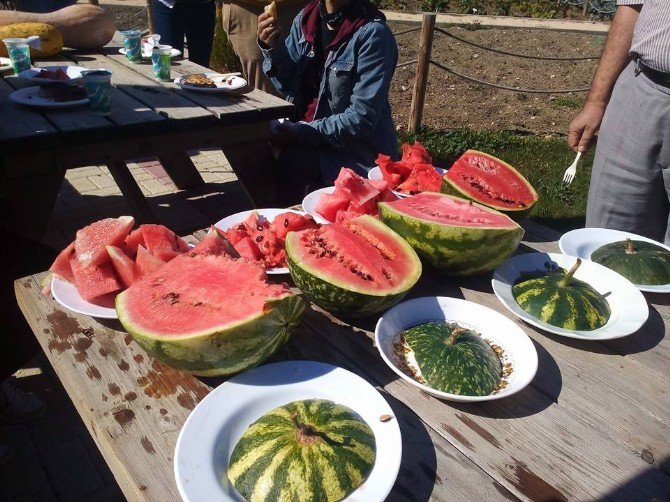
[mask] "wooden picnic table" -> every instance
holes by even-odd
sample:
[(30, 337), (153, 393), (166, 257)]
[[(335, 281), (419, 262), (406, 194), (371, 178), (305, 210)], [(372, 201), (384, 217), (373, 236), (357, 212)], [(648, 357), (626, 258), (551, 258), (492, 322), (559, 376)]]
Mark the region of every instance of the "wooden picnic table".
[[(39, 240), (45, 228), (67, 169), (91, 165), (106, 165), (138, 221), (155, 221), (155, 216), (126, 164), (129, 160), (156, 156), (179, 189), (193, 188), (204, 182), (186, 154), (187, 150), (211, 147), (221, 148), (256, 207), (268, 207), (274, 199), (274, 183), (270, 181), (270, 167), (274, 161), (267, 142), (270, 120), (293, 115), (293, 105), (260, 90), (244, 91), (234, 95), (222, 93), (201, 93), (182, 89), (172, 82), (155, 82), (150, 60), (135, 65), (117, 51), (122, 45), (118, 33), (111, 43), (99, 51), (89, 52), (66, 50), (53, 58), (36, 62), (37, 66), (74, 64), (89, 68), (105, 68), (112, 71), (111, 116), (96, 116), (87, 106), (57, 110), (25, 107), (9, 101), (8, 94), (28, 84), (12, 76), (0, 77), (0, 163), (4, 194), (13, 210), (10, 226), (17, 232)], [(171, 70), (173, 78), (187, 74), (211, 71), (184, 59), (174, 59)]]
[[(363, 377), (382, 392), (394, 411), (402, 432), (403, 456), (399, 475), (389, 500), (667, 500), (670, 495), (670, 341), (665, 337), (670, 317), (669, 296), (645, 295), (650, 304), (650, 319), (637, 333), (621, 339), (599, 342), (582, 341), (552, 335), (515, 320), (532, 339), (539, 355), (538, 374), (527, 388), (509, 398), (477, 404), (442, 401), (423, 393), (400, 378), (385, 365), (372, 343), (375, 319), (352, 321), (337, 319), (316, 307), (309, 307), (291, 342), (273, 360), (296, 359), (317, 360), (341, 366)], [(150, 358), (115, 321), (102, 321), (70, 312), (39, 292), (42, 273), (15, 281), (17, 302), (128, 500), (179, 500), (172, 464), (176, 438), (189, 413), (222, 379), (201, 379), (170, 368)], [(441, 276), (428, 269), (408, 297), (439, 295), (466, 298), (511, 316), (492, 293), (490, 275), (458, 280)], [(557, 233), (528, 219), (524, 243), (518, 252), (557, 252)]]

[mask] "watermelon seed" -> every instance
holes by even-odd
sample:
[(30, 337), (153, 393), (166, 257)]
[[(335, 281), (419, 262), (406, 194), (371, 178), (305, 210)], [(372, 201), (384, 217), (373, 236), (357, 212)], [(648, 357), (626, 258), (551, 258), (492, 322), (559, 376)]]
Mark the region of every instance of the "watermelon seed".
[(258, 236), (257, 236), (255, 240), (260, 243), (263, 239), (263, 237), (264, 236), (260, 235)]
[(288, 219), (286, 218), (284, 221), (284, 226), (285, 228), (288, 227), (289, 223)]
[(263, 226), (259, 224), (258, 226), (257, 224), (257, 229), (258, 231), (262, 231), (263, 230)]
[(193, 306), (196, 307), (202, 305), (202, 302), (198, 301), (197, 301), (193, 303)]
[(393, 417), (392, 415), (385, 414), (380, 416), (380, 421), (385, 423), (386, 422), (390, 421)]

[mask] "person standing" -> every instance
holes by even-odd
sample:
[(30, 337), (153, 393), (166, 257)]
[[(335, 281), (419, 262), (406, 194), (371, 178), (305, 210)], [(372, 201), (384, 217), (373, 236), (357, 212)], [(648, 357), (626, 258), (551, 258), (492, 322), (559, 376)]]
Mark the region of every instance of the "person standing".
[[(235, 52), (240, 59), (245, 77), (250, 86), (275, 95), (280, 95), (262, 69), (263, 57), (257, 43), (257, 31), (258, 17), (264, 12), (264, 7), (271, 0), (223, 0), (222, 15), (223, 28)], [(280, 29), (281, 40), (287, 36), (293, 20), (305, 4), (307, 0), (275, 0), (277, 8), (277, 18), (275, 22)]]
[(169, 45), (183, 52), (184, 48), (184, 37), (186, 37), (188, 48), (188, 59), (202, 66), (208, 67), (213, 43), (216, 11), (214, 0), (151, 0), (151, 7), (155, 33), (161, 35), (160, 43)]
[(617, 8), (603, 52), (586, 101), (582, 109), (569, 126), (568, 143), (573, 150), (584, 152), (589, 146), (595, 133), (599, 132), (587, 206), (586, 227), (601, 227), (634, 232), (670, 245), (670, 0), (617, 0)]

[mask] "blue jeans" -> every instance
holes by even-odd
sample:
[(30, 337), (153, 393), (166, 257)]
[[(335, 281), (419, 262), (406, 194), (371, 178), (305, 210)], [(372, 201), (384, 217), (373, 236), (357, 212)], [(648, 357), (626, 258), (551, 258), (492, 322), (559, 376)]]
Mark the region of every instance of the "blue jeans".
[(184, 36), (187, 40), (190, 60), (202, 66), (208, 67), (213, 42), (215, 22), (215, 3), (211, 0), (196, 1), (198, 0), (177, 1), (172, 9), (158, 0), (152, 0), (151, 5), (155, 33), (161, 35), (160, 43), (169, 45), (183, 52), (184, 46)]

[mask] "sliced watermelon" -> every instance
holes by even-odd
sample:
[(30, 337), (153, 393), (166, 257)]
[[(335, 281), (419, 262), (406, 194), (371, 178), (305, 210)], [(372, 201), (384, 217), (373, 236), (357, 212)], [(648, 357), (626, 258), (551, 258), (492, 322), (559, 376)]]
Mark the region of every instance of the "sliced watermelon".
[(234, 247), (241, 257), (253, 261), (259, 262), (263, 260), (263, 256), (259, 248), (253, 240), (249, 237), (245, 237), (238, 242)]
[(125, 288), (130, 287), (134, 281), (134, 262), (121, 248), (114, 246), (107, 246), (107, 250), (111, 259), (111, 263)]
[(109, 255), (106, 249), (106, 245), (121, 246), (134, 224), (134, 218), (130, 216), (122, 216), (118, 218), (107, 218), (93, 223), (77, 231), (75, 242), (75, 249), (77, 257), (82, 267), (86, 267), (98, 265), (105, 263), (109, 261)]
[[(164, 262), (167, 262), (183, 252), (180, 249), (184, 247), (179, 245), (178, 240), (183, 240), (165, 226), (157, 224), (144, 224), (141, 227), (146, 249), (152, 254)], [(188, 249), (187, 243), (184, 248)]]
[(74, 241), (62, 251), (59, 254), (51, 266), (49, 270), (61, 278), (71, 283), (75, 283), (75, 280), (70, 262), (75, 255), (75, 243)]
[(381, 192), (382, 192), (387, 189), (392, 188), (390, 182), (385, 179), (375, 179), (377, 180), (370, 179), (369, 182), (374, 188)]
[(403, 179), (403, 177), (398, 171), (395, 165), (396, 164), (389, 155), (379, 154), (375, 162), (379, 167), (382, 174), (384, 180), (388, 181), (392, 187), (394, 187), (401, 183)]
[(432, 157), (424, 146), (420, 142), (416, 141), (411, 145), (407, 143), (402, 145), (402, 154), (401, 163), (408, 164), (432, 164)]
[(377, 196), (379, 192), (367, 179), (360, 176), (349, 168), (343, 167), (334, 183), (335, 187), (344, 195), (355, 204), (360, 206)]
[(137, 254), (134, 269), (135, 280), (138, 280), (142, 278), (146, 275), (161, 267), (165, 262), (154, 256), (150, 253), (141, 245), (137, 249)]
[(330, 194), (324, 193), (320, 196), (315, 209), (315, 211), (328, 221), (333, 222), (336, 220), (337, 212), (345, 210), (349, 207), (350, 200), (344, 196), (336, 193)]
[(122, 247), (127, 254), (132, 257), (136, 255), (138, 246), (141, 245), (146, 248), (146, 243), (145, 243), (142, 229), (141, 227), (134, 230), (132, 230), (126, 238), (123, 246)]
[(348, 211), (355, 213), (358, 215), (368, 214), (374, 216), (378, 215), (377, 205), (377, 201), (378, 197), (373, 198), (362, 205), (356, 205), (352, 202), (349, 206)]
[(71, 264), (78, 292), (84, 300), (93, 303), (98, 303), (103, 296), (120, 291), (123, 287), (116, 275), (110, 263), (104, 263), (100, 265), (84, 265), (79, 259), (75, 258), (71, 260)]
[(232, 256), (237, 256), (237, 253), (229, 241), (221, 233), (216, 227), (212, 226), (207, 235), (190, 251), (193, 252), (203, 254), (216, 254), (214, 255), (224, 254)]
[(434, 192), (440, 192), (442, 185), (442, 177), (431, 164), (414, 164), (414, 168), (407, 179), (395, 189), (403, 193), (414, 194), (427, 191)]
[(287, 233), (291, 231), (298, 231), (310, 228), (316, 228), (319, 226), (310, 215), (303, 215), (291, 212), (286, 212), (276, 216), (272, 223), (271, 228), (274, 232), (277, 238), (284, 239)]

